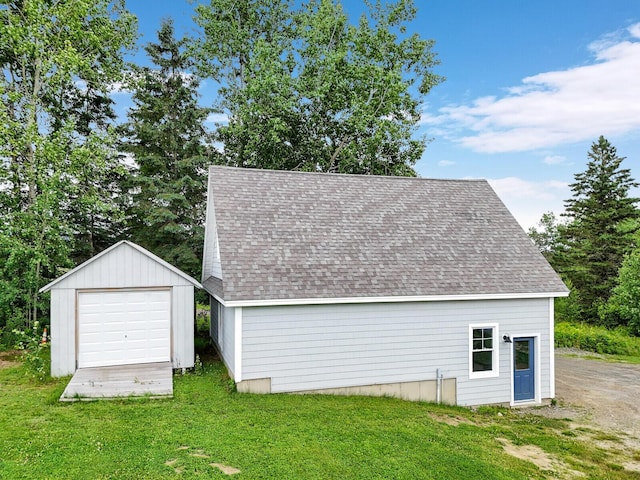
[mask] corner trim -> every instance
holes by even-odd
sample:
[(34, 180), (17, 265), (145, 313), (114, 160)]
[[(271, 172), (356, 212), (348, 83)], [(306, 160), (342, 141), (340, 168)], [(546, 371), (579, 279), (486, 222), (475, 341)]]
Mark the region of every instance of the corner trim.
[(234, 381), (237, 383), (243, 381), (242, 372), (242, 307), (236, 307), (234, 311)]

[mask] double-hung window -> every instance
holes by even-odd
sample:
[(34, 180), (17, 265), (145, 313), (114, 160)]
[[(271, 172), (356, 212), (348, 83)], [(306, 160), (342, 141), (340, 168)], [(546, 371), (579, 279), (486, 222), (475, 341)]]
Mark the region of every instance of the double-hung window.
[(469, 378), (482, 378), (498, 376), (498, 349), (499, 345), (498, 340), (498, 324), (488, 324), (486, 325), (469, 325)]

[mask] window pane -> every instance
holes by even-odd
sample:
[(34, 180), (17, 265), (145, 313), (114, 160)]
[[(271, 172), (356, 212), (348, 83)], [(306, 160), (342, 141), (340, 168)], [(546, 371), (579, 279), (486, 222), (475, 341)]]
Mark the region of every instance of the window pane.
[(474, 340), (473, 343), (473, 350), (481, 350), (482, 348), (482, 340)]
[(487, 328), (489, 329), (483, 329), (483, 336), (485, 339), (490, 338), (492, 338), (493, 334), (493, 329), (491, 328)]
[(492, 349), (492, 339), (485, 339), (483, 343), (485, 349)]
[(474, 339), (478, 338), (482, 338), (482, 329), (473, 329), (473, 337)]
[(515, 356), (516, 370), (527, 370), (529, 367), (529, 341), (516, 341), (514, 349), (515, 349)]
[(492, 371), (492, 351), (482, 351), (480, 352), (473, 352), (473, 372)]

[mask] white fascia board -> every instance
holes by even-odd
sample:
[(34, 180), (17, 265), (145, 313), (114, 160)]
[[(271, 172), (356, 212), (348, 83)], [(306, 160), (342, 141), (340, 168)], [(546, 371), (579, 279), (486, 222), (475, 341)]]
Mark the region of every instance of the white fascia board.
[(533, 299), (534, 298), (542, 298), (563, 297), (568, 296), (569, 292), (543, 292), (541, 293), (521, 293), (487, 294), (447, 295), (409, 296), (383, 297), (360, 297), (324, 298), (280, 299), (256, 300), (225, 301), (215, 296), (214, 297), (226, 307), (248, 307), (271, 306), (296, 305), (352, 304), (367, 303), (391, 303), (424, 302), (458, 301), (479, 300)]

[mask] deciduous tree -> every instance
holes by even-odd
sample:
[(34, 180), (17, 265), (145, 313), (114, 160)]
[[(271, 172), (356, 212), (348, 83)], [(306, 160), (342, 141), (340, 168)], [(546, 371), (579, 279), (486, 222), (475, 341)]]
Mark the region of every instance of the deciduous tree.
[(617, 284), (613, 290), (612, 294), (607, 303), (599, 308), (599, 312), (602, 323), (611, 327), (621, 325), (628, 326), (631, 333), (640, 337), (640, 247), (629, 254), (622, 263), (617, 280)]
[[(77, 0), (72, 2), (43, 0), (11, 0), (0, 3), (0, 214), (0, 282), (12, 295), (0, 295), (0, 329), (11, 318), (22, 318), (27, 325), (34, 320), (41, 305), (37, 290), (48, 280), (60, 273), (59, 268), (70, 266), (69, 256), (75, 249), (80, 230), (86, 219), (72, 220), (66, 213), (80, 210), (77, 200), (86, 193), (81, 170), (90, 166), (92, 180), (97, 180), (109, 169), (104, 151), (108, 136), (104, 109), (111, 84), (121, 77), (123, 49), (133, 45), (136, 20), (125, 10), (123, 1)], [(85, 202), (85, 213), (95, 209), (95, 202)]]
[(560, 240), (561, 236), (560, 232), (563, 225), (553, 212), (547, 212), (542, 215), (537, 227), (531, 227), (527, 232), (529, 236), (549, 263), (553, 266), (555, 262), (555, 257), (561, 248)]
[(290, 0), (250, 0), (243, 2), (228, 0), (212, 0), (209, 5), (198, 5), (196, 21), (203, 29), (203, 35), (195, 44), (194, 51), (202, 73), (216, 81), (219, 87), (219, 97), (214, 107), (229, 120), (218, 125), (218, 137), (224, 144), (225, 162), (237, 166), (330, 172), (397, 175), (415, 175), (413, 167), (424, 151), (425, 139), (415, 139), (421, 99), (443, 79), (432, 72), (438, 62), (432, 50), (434, 42), (407, 33), (407, 26), (415, 17), (416, 10), (411, 0), (392, 2), (365, 2), (365, 11), (357, 23), (351, 22), (339, 1), (313, 0), (296, 9)]

